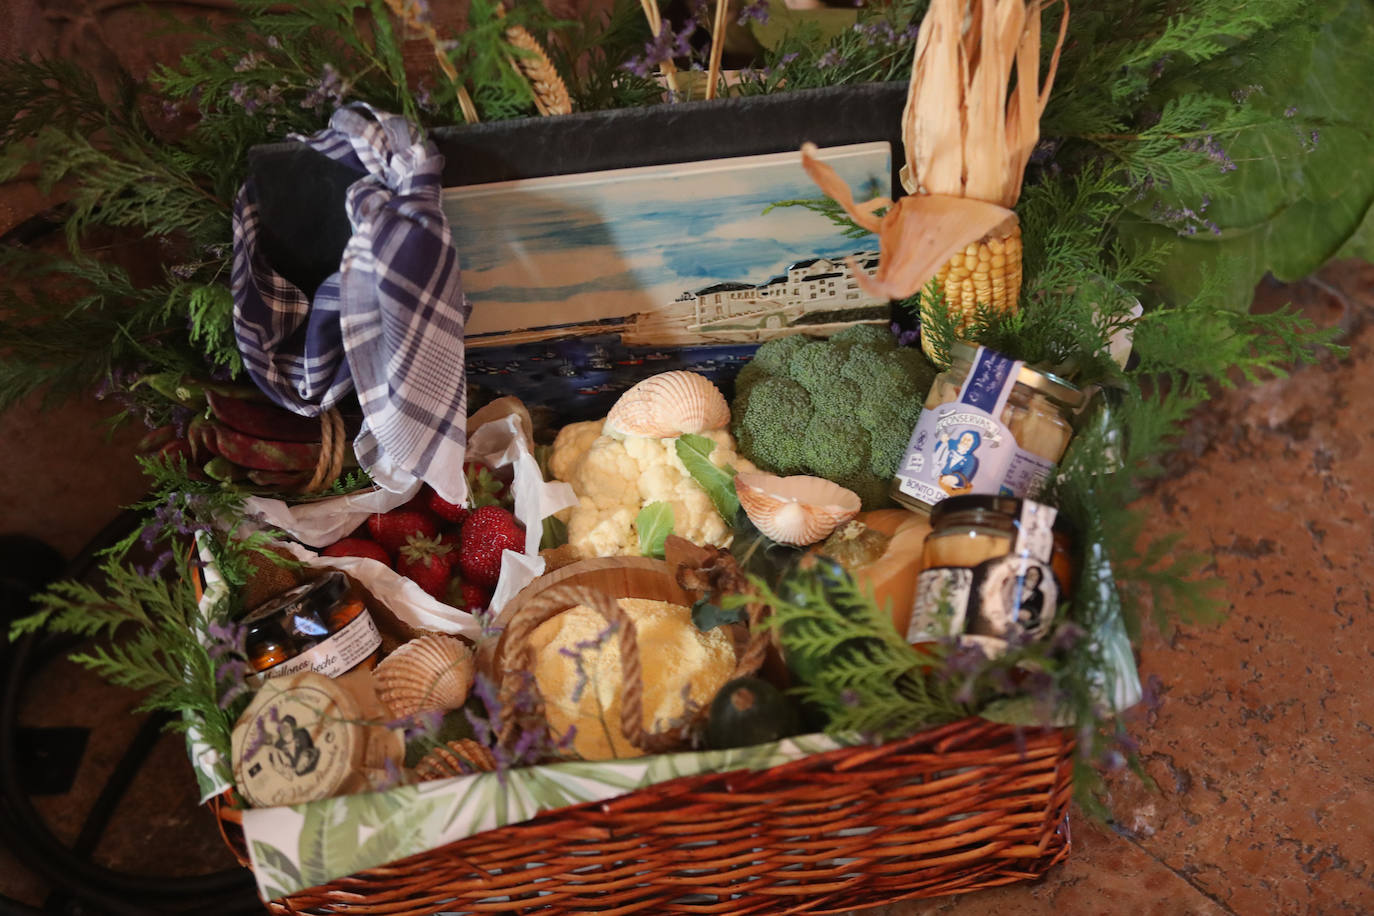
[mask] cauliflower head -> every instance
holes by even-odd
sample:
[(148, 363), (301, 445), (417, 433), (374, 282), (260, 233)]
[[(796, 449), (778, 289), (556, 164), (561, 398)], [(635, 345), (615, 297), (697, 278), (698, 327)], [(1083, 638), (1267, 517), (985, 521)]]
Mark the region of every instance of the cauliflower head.
[[(727, 546), (733, 532), (676, 454), (676, 438), (665, 439), (604, 434), (601, 422), (572, 424), (562, 430), (556, 440), (549, 466), (556, 477), (570, 484), (579, 498), (566, 519), (569, 544), (582, 558), (640, 554), (635, 520), (641, 510), (654, 502), (671, 505), (674, 519), (673, 533), (701, 545)], [(718, 466), (748, 471), (755, 467), (736, 453), (734, 439), (726, 429), (701, 433), (716, 443), (709, 459)]]
[(915, 348), (900, 348), (885, 326), (855, 325), (823, 341), (795, 335), (766, 342), (738, 375), (732, 413), (739, 451), (763, 469), (783, 475), (811, 474), (832, 480), (860, 495), (865, 508), (876, 508), (888, 502), (887, 487), (908, 442), (937, 369)]

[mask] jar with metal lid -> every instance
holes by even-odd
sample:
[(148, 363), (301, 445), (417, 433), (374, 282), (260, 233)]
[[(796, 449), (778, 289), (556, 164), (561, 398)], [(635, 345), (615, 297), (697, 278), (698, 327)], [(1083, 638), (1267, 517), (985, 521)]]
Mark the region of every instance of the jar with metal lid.
[(935, 379), (890, 488), (893, 499), (923, 512), (950, 496), (973, 493), (1022, 497), (1035, 496), (1052, 474), (1072, 438), (1072, 417), (1084, 401), (1084, 393), (1070, 382), (986, 348), (955, 342), (950, 346), (951, 366)]
[(1070, 534), (1054, 508), (1027, 499), (990, 495), (961, 495), (942, 500), (931, 511), (932, 529), (926, 540), (907, 639), (913, 643), (950, 638), (977, 643), (998, 652), (1012, 639), (1036, 639), (1049, 632), (1061, 600), (1073, 586)]
[(332, 571), (312, 582), (296, 587), (254, 608), (243, 620), (248, 628), (247, 649), (250, 662), (260, 679), (307, 671), (316, 671), (335, 678), (359, 666), (375, 664), (380, 653), (381, 635), (362, 601), (351, 594), (347, 578), (342, 572)]

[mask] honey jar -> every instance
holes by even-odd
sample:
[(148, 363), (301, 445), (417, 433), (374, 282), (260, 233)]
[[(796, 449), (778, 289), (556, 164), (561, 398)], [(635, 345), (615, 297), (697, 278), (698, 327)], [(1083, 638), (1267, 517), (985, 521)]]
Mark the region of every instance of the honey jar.
[(957, 342), (950, 344), (951, 366), (935, 379), (890, 488), (894, 500), (921, 512), (952, 496), (973, 493), (1033, 498), (1052, 474), (1072, 438), (1072, 416), (1083, 405), (1084, 393), (1066, 380), (986, 348)]
[(1003, 650), (1012, 639), (1037, 639), (1050, 631), (1060, 603), (1072, 587), (1074, 577), (1069, 530), (1061, 522), (1056, 528), (1057, 509), (1030, 500), (994, 495), (965, 495), (946, 498), (931, 510), (931, 531), (926, 540), (907, 639), (913, 643), (952, 638), (980, 644), (993, 653)]
[(351, 594), (347, 577), (341, 572), (331, 571), (314, 581), (290, 590), (254, 608), (244, 619), (248, 631), (246, 648), (249, 660), (258, 680), (310, 670), (336, 678), (360, 666), (370, 667), (376, 663), (381, 644), (381, 635), (362, 601)]

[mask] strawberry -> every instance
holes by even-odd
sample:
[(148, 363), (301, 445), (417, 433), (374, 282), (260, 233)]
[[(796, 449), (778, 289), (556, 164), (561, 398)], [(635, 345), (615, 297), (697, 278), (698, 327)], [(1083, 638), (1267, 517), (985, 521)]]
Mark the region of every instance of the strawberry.
[(374, 514), (368, 517), (368, 527), (374, 540), (393, 556), (399, 553), (411, 537), (432, 538), (438, 533), (439, 527), (438, 521), (426, 512), (420, 511), (406, 507), (402, 507), (383, 514)]
[(442, 599), (448, 587), (456, 557), (452, 549), (447, 545), (441, 543), (438, 537), (411, 537), (400, 550), (394, 570), (413, 581), (429, 594)]
[(455, 576), (450, 582), (444, 599), (448, 604), (469, 612), (474, 612), (485, 610), (490, 603), (491, 595), (489, 590)]
[(336, 542), (323, 550), (321, 555), (332, 557), (361, 557), (377, 560), (389, 566), (391, 565), (391, 558), (387, 551), (375, 541), (362, 537), (347, 537)]
[(435, 515), (450, 523), (461, 525), (467, 518), (469, 511), (466, 507), (449, 502), (428, 487), (426, 487), (424, 504), (427, 509)]
[(499, 577), (503, 550), (509, 549), (524, 552), (524, 530), (509, 511), (496, 506), (483, 506), (473, 510), (462, 529), (459, 563), (464, 579), (480, 586), (490, 588), (495, 586)]

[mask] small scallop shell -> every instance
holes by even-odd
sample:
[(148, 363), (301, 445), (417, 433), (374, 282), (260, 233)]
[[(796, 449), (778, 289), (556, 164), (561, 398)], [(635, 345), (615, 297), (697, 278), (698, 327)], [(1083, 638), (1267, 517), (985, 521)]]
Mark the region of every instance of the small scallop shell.
[(378, 696), (393, 716), (403, 718), (425, 710), (449, 710), (461, 706), (466, 700), (474, 679), (473, 653), (462, 641), (450, 636), (428, 635), (410, 641), (399, 647), (378, 665), (373, 673)]
[(729, 406), (724, 397), (710, 380), (701, 375), (685, 371), (670, 371), (645, 379), (626, 391), (614, 405), (606, 418), (606, 427), (624, 434), (654, 438), (671, 438), (686, 433), (695, 433), (727, 427), (730, 420)]
[(414, 770), (416, 778), (421, 781), (444, 779), (479, 772), (490, 772), (497, 769), (497, 763), (490, 749), (478, 742), (467, 739), (460, 739), (434, 748), (419, 761)]
[(855, 493), (826, 479), (810, 476), (779, 477), (766, 473), (742, 472), (735, 477), (736, 492), (741, 505), (750, 519), (763, 534), (780, 543), (802, 546), (821, 541), (840, 525), (854, 518), (861, 508), (861, 500)]

